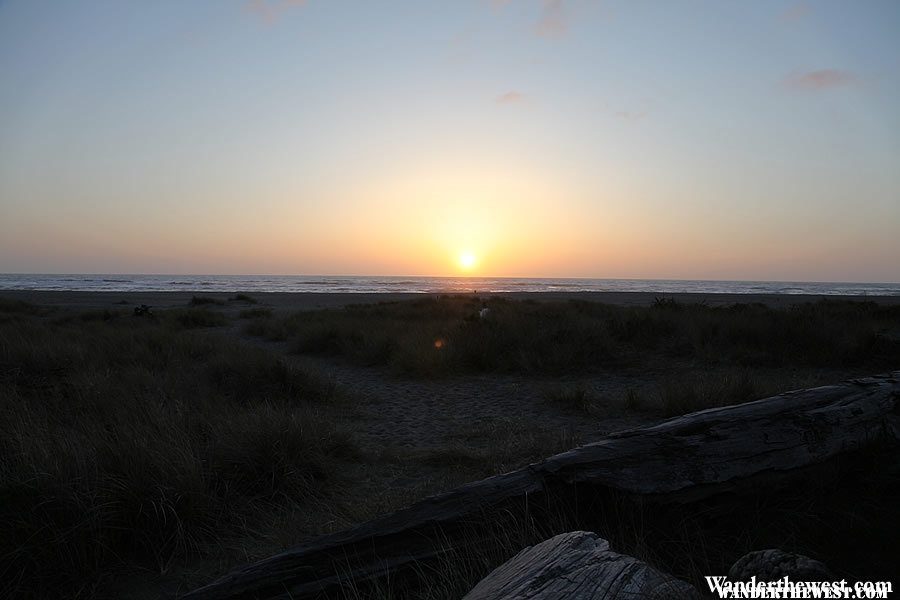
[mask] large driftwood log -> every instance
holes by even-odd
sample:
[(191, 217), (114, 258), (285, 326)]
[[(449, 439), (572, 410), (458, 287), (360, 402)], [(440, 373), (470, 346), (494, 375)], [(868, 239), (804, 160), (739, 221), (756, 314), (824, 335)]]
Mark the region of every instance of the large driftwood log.
[(613, 552), (607, 541), (590, 532), (578, 531), (558, 535), (537, 545), (527, 548), (485, 577), (462, 600), (527, 600), (548, 599), (585, 600), (690, 600), (699, 599), (698, 593), (692, 586), (656, 569), (633, 557)]
[(790, 392), (778, 396), (734, 406), (706, 410), (665, 421), (657, 425), (615, 433), (599, 441), (550, 458), (520, 470), (468, 484), (343, 532), (323, 536), (257, 563), (236, 570), (185, 597), (194, 600), (211, 600), (229, 598), (315, 598), (346, 583), (372, 580), (434, 558), (450, 549), (472, 544), (471, 525), (484, 518), (485, 510), (516, 499), (537, 497), (548, 490), (580, 482), (641, 496), (694, 499), (718, 494), (756, 476), (800, 469), (879, 442), (894, 444), (900, 439), (900, 371), (893, 374), (849, 381), (841, 384)]

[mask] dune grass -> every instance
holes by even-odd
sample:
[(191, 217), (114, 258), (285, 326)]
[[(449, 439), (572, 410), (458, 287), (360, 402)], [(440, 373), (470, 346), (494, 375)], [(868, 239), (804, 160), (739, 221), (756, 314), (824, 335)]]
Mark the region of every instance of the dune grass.
[(698, 369), (673, 369), (671, 373), (663, 374), (655, 384), (626, 387), (609, 392), (596, 391), (583, 383), (565, 383), (545, 386), (544, 395), (547, 402), (564, 410), (597, 418), (613, 414), (647, 412), (667, 417), (677, 416), (708, 408), (727, 406), (776, 395), (786, 391), (834, 383), (837, 378), (828, 371), (812, 371), (805, 369), (753, 369), (741, 367)]
[(252, 308), (250, 309), (241, 310), (239, 314), (239, 318), (244, 319), (251, 319), (268, 318), (272, 317), (273, 313), (271, 309), (267, 308)]
[(46, 310), (26, 302), (18, 300), (0, 297), (0, 317), (4, 320), (8, 320), (12, 318), (16, 315), (24, 315), (22, 314), (33, 315), (40, 314), (47, 311)]
[(241, 302), (247, 304), (257, 304), (258, 302), (256, 299), (246, 294), (240, 293), (235, 295), (228, 298), (228, 302)]
[[(297, 368), (282, 357), (217, 332), (228, 317), (203, 302), (138, 318), (119, 308), (66, 313), (0, 299), (0, 530), (0, 596), (103, 598), (122, 566), (164, 573), (200, 558), (220, 561), (218, 573), (232, 566), (237, 555), (258, 557), (328, 527), (303, 524), (327, 506), (326, 518), (340, 526), (363, 520), (464, 482), (518, 467), (578, 444), (573, 432), (554, 431), (526, 419), (481, 419), (439, 448), (364, 450), (343, 427), (353, 427), (352, 419), (324, 409), (342, 404), (333, 381)], [(404, 376), (438, 377), (469, 373), (568, 376), (546, 391), (546, 400), (561, 409), (601, 417), (611, 404), (627, 412), (648, 410), (667, 415), (753, 399), (811, 383), (796, 374), (851, 367), (864, 372), (887, 370), (900, 363), (900, 309), (861, 302), (823, 302), (779, 310), (755, 304), (719, 308), (662, 301), (644, 309), (579, 302), (536, 303), (490, 298), (488, 318), (478, 318), (481, 301), (470, 297), (432, 298), (278, 316), (252, 305), (240, 312), (247, 333), (287, 341), (292, 350), (385, 369)], [(556, 528), (534, 521), (503, 533), (507, 541), (489, 552), (457, 556), (426, 577), (427, 598), (457, 597), (492, 566)], [(639, 381), (649, 372), (656, 384), (623, 388), (614, 399), (578, 382), (581, 374), (625, 373)], [(621, 548), (641, 554), (641, 537), (635, 533)]]
[(225, 303), (222, 301), (211, 297), (201, 296), (192, 296), (192, 297), (189, 303), (192, 306), (217, 305), (222, 305)]
[(795, 367), (862, 367), (875, 371), (900, 364), (900, 306), (882, 306), (869, 302), (823, 301), (796, 305), (786, 310), (755, 304), (714, 307), (661, 300), (651, 307), (624, 307), (577, 301), (541, 303), (490, 298), (488, 318), (478, 318), (481, 301), (472, 297), (455, 296), (349, 307), (254, 321), (245, 331), (271, 339), (289, 340), (294, 352), (340, 357), (355, 364), (387, 367), (402, 375), (425, 376), (481, 372), (554, 374), (643, 370), (676, 364), (711, 367), (772, 368)]
[(215, 320), (197, 309), (158, 312), (154, 318), (137, 318), (109, 311), (41, 315), (18, 304), (0, 303), (0, 531), (0, 596), (20, 598), (101, 597), (106, 582), (121, 565), (137, 565), (160, 572), (202, 555), (226, 538), (257, 538), (271, 511), (305, 507), (328, 498), (338, 481), (339, 464), (359, 458), (353, 439), (319, 414), (317, 408), (336, 400), (333, 383), (293, 367), (271, 353), (194, 330)]

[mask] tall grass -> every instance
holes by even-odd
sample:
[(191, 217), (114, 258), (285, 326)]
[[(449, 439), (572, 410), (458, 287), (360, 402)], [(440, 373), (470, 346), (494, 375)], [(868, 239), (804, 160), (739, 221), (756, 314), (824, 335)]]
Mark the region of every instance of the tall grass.
[(116, 565), (135, 564), (163, 572), (231, 536), (249, 536), (270, 511), (327, 499), (337, 480), (337, 465), (358, 457), (354, 441), (319, 415), (316, 408), (335, 399), (333, 383), (296, 369), (270, 353), (192, 331), (195, 319), (185, 324), (182, 314), (159, 313), (155, 320), (110, 314), (107, 319), (73, 315), (35, 316), (17, 306), (15, 315), (0, 310), (0, 395), (0, 596), (21, 598), (98, 597)]
[(192, 296), (192, 297), (189, 303), (192, 306), (215, 305), (222, 305), (225, 303), (222, 301), (211, 297), (199, 296)]
[(251, 319), (270, 318), (273, 314), (271, 309), (265, 308), (253, 308), (249, 309), (241, 310), (239, 314), (239, 318), (244, 319)]
[[(355, 441), (322, 414), (339, 397), (334, 383), (265, 351), (218, 335), (214, 328), (227, 322), (225, 316), (200, 304), (139, 318), (115, 310), (63, 313), (0, 300), (0, 597), (102, 597), (118, 565), (140, 565), (162, 573), (195, 557), (210, 557), (222, 539), (258, 540), (290, 514), (290, 530), (322, 504), (342, 505), (341, 471), (423, 469), (468, 481), (570, 448), (576, 441), (570, 432), (533, 429), (515, 419), (483, 420), (444, 447), (403, 454), (387, 465), (363, 462)], [(779, 310), (755, 304), (719, 308), (662, 301), (647, 309), (580, 302), (536, 303), (490, 298), (488, 318), (478, 318), (481, 302), (469, 297), (446, 297), (274, 317), (264, 309), (246, 308), (246, 332), (289, 341), (292, 349), (418, 376), (476, 373), (544, 374), (601, 372), (654, 373), (660, 384), (651, 392), (645, 387), (627, 389), (618, 401), (626, 411), (652, 406), (668, 415), (779, 392), (800, 368), (883, 370), (900, 364), (900, 309), (867, 303), (823, 302)], [(692, 523), (659, 542), (635, 525), (654, 515), (623, 513), (623, 519), (566, 521), (566, 527), (592, 527), (618, 541), (621, 550), (655, 559), (683, 574), (721, 567), (716, 561), (727, 542), (698, 537)], [(552, 512), (495, 531), (499, 543), (480, 552), (452, 552), (408, 597), (457, 598), (488, 570), (524, 546), (557, 531)], [(589, 388), (551, 389), (547, 399), (573, 410), (593, 413), (604, 400)], [(345, 510), (363, 512), (379, 501), (375, 494)], [(787, 379), (759, 379), (757, 370), (784, 370)]]
[(864, 302), (826, 301), (796, 305), (786, 310), (755, 304), (738, 304), (726, 307), (660, 302), (650, 307), (624, 307), (585, 302), (528, 303), (492, 297), (487, 303), (491, 310), (486, 319), (477, 317), (482, 303), (475, 298), (458, 296), (359, 306), (297, 314), (277, 319), (260, 319), (246, 327), (249, 334), (290, 341), (295, 352), (341, 357), (357, 364), (385, 366), (405, 375), (429, 376), (460, 372), (558, 373), (639, 370), (680, 361), (687, 364), (715, 367), (863, 367), (876, 370), (892, 367), (900, 362), (900, 307)]

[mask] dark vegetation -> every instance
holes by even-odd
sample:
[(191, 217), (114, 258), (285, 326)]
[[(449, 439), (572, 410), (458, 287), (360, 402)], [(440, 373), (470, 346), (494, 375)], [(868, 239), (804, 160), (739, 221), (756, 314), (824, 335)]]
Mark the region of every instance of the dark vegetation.
[[(485, 302), (472, 296), (443, 296), (411, 301), (365, 305), (254, 320), (244, 328), (249, 334), (288, 342), (292, 352), (331, 357), (358, 365), (386, 368), (399, 376), (438, 377), (472, 373), (492, 373), (564, 379), (611, 374), (653, 381), (652, 385), (628, 387), (612, 394), (594, 390), (580, 383), (548, 385), (545, 399), (559, 407), (597, 417), (619, 412), (647, 411), (668, 416), (757, 399), (793, 389), (830, 383), (848, 377), (896, 369), (900, 362), (900, 307), (866, 302), (824, 300), (778, 308), (755, 303), (713, 307), (702, 304), (681, 304), (670, 298), (659, 298), (649, 307), (628, 307), (580, 301), (560, 302), (515, 301), (493, 296)], [(490, 309), (485, 319), (478, 315), (483, 305)]]
[(257, 300), (254, 298), (246, 294), (237, 294), (227, 299), (231, 302), (242, 302), (248, 304), (257, 304)]
[(824, 560), (839, 578), (853, 581), (890, 579), (900, 556), (895, 540), (900, 528), (900, 517), (892, 505), (900, 489), (900, 475), (894, 449), (874, 448), (847, 453), (842, 457), (786, 477), (756, 477), (735, 487), (733, 492), (695, 500), (667, 502), (648, 497), (638, 497), (587, 484), (550, 488), (537, 494), (486, 509), (480, 519), (473, 519), (466, 532), (472, 541), (459, 548), (448, 544), (445, 555), (405, 577), (393, 576), (362, 587), (348, 582), (345, 599), (374, 598), (380, 600), (449, 600), (462, 597), (483, 577), (524, 548), (566, 531), (590, 530), (609, 540), (614, 550), (635, 556), (705, 591), (705, 575), (726, 573), (733, 562), (747, 552), (765, 548), (779, 548)]
[(267, 318), (272, 316), (272, 310), (268, 308), (251, 308), (249, 309), (241, 310), (239, 314), (239, 318), (244, 319), (250, 319)]
[[(295, 352), (341, 357), (356, 364), (389, 367), (399, 374), (430, 376), (457, 373), (518, 373), (551, 375), (592, 372), (637, 372), (664, 366), (719, 368), (814, 368), (859, 367), (874, 371), (900, 365), (900, 306), (881, 306), (871, 302), (823, 301), (796, 305), (786, 310), (753, 303), (714, 308), (700, 304), (682, 305), (670, 299), (659, 299), (652, 307), (626, 307), (587, 302), (523, 302), (494, 297), (487, 302), (490, 311), (485, 319), (477, 316), (482, 304), (477, 298), (457, 296), (357, 306), (257, 321), (247, 326), (248, 333), (272, 339), (289, 340)], [(738, 379), (727, 385), (747, 387)]]
[(599, 393), (582, 384), (552, 385), (545, 388), (544, 394), (547, 401), (562, 408), (600, 418), (613, 412), (653, 412), (668, 417), (680, 415), (707, 408), (730, 405), (767, 397), (789, 390), (833, 383), (846, 376), (840, 372), (835, 374), (827, 370), (789, 369), (754, 369), (739, 367), (702, 367), (675, 369), (673, 373), (661, 374), (655, 385), (641, 389), (633, 386), (618, 390), (615, 394)]
[[(384, 448), (368, 455), (343, 428), (353, 420), (327, 408), (343, 405), (333, 382), (298, 368), (277, 355), (218, 332), (229, 321), (214, 298), (194, 297), (188, 306), (133, 318), (126, 308), (71, 312), (0, 299), (0, 598), (121, 597), (109, 588), (125, 568), (165, 573), (199, 560), (219, 561), (218, 574), (244, 558), (260, 556), (330, 526), (295, 526), (320, 514), (332, 526), (357, 522), (465, 481), (512, 469), (571, 447), (578, 441), (566, 432), (552, 431), (524, 418), (482, 419), (442, 447), (419, 450)], [(865, 302), (817, 302), (780, 310), (760, 305), (713, 307), (660, 300), (652, 307), (622, 307), (583, 302), (523, 302), (491, 297), (486, 318), (479, 318), (482, 301), (472, 297), (443, 297), (277, 316), (239, 294), (228, 300), (249, 305), (238, 314), (249, 334), (287, 342), (291, 350), (389, 370), (401, 376), (440, 377), (479, 372), (562, 379), (546, 391), (546, 400), (561, 409), (599, 417), (612, 401), (625, 412), (648, 410), (667, 415), (766, 396), (786, 389), (836, 381), (835, 372), (876, 373), (900, 366), (900, 308)], [(843, 531), (878, 531), (885, 508), (881, 483), (862, 481), (858, 496), (813, 492), (795, 497), (744, 495), (704, 513), (663, 515), (650, 508), (616, 501), (603, 509), (609, 524), (583, 520), (590, 499), (580, 498), (575, 517), (562, 507), (498, 526), (491, 545), (426, 567), (410, 598), (455, 598), (520, 548), (574, 525), (607, 534), (619, 548), (686, 576), (718, 571), (736, 548), (782, 543), (765, 535), (784, 532), (788, 549), (817, 551), (823, 540), (823, 517)], [(576, 381), (583, 374), (626, 374), (636, 382), (612, 398)], [(725, 534), (720, 526), (739, 512), (747, 528)], [(384, 492), (403, 477), (424, 481), (400, 492)], [(403, 597), (390, 581), (379, 597)], [(345, 482), (340, 473), (361, 473), (366, 476)], [(832, 480), (868, 475), (851, 471)], [(814, 373), (818, 379), (798, 379), (797, 373)], [(652, 394), (639, 383), (655, 381)]]
[(275, 354), (196, 329), (220, 324), (222, 317), (200, 308), (156, 312), (152, 318), (107, 310), (76, 313), (46, 311), (23, 303), (3, 300), (0, 307), (0, 597), (30, 598), (96, 597), (123, 564), (138, 565), (158, 573), (211, 552), (221, 554), (221, 544), (264, 537), (274, 512), (304, 510), (332, 494), (342, 463), (358, 459), (355, 442), (316, 412), (336, 399), (332, 383), (290, 366)]
[(190, 303), (191, 306), (216, 305), (222, 305), (225, 303), (220, 300), (210, 297), (204, 297), (192, 296)]
[(213, 327), (224, 325), (227, 321), (224, 315), (205, 309), (172, 309), (166, 312), (166, 317), (176, 322), (178, 326), (185, 329)]
[(39, 307), (20, 300), (11, 299), (0, 297), (0, 319), (6, 321), (15, 318), (16, 315), (38, 315), (47, 311)]

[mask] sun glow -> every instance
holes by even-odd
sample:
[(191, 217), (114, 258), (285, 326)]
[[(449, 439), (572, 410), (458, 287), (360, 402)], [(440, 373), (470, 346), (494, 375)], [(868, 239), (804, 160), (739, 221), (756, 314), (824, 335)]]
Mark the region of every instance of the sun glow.
[(477, 257), (471, 252), (467, 251), (460, 254), (458, 258), (458, 264), (461, 269), (465, 271), (470, 271), (476, 266), (477, 262)]

